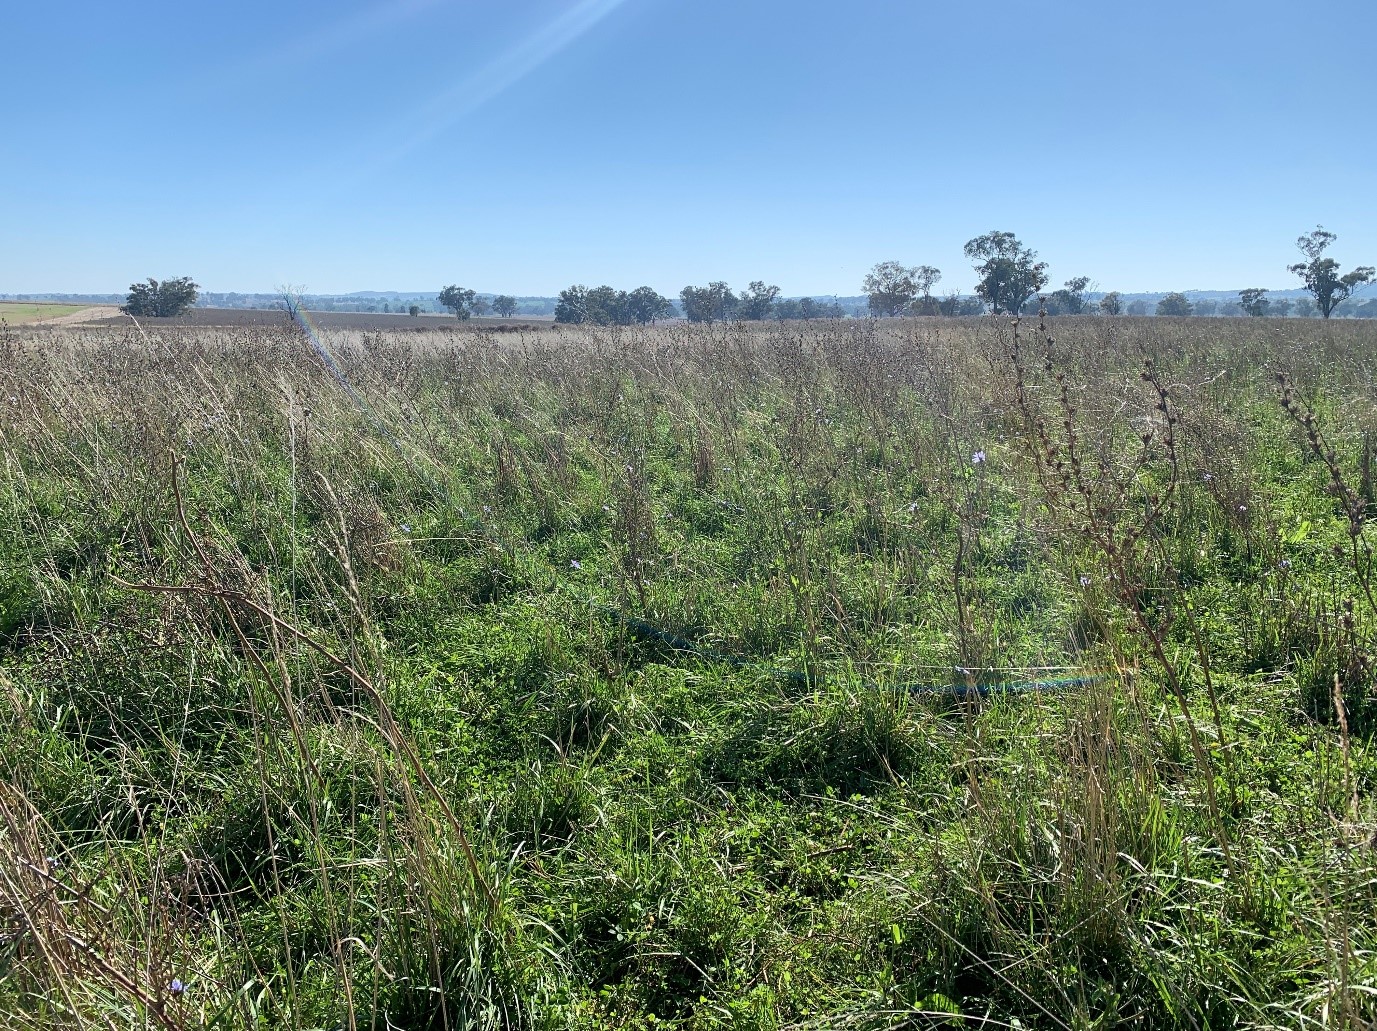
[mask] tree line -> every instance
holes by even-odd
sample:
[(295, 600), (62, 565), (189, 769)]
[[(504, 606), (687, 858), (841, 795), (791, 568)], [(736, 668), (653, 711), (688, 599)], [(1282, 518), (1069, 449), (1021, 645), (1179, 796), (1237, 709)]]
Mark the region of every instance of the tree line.
[(724, 281), (714, 281), (705, 286), (685, 286), (680, 293), (680, 305), (685, 319), (690, 322), (709, 323), (724, 321), (762, 321), (772, 319), (792, 319), (841, 318), (845, 314), (839, 305), (826, 303), (813, 298), (779, 299), (780, 287), (757, 280), (750, 283), (747, 289), (737, 294)]
[[(1052, 315), (1146, 315), (1144, 301), (1124, 302), (1121, 292), (1109, 291), (1096, 298), (1089, 276), (1075, 276), (1051, 292), (1043, 293), (1049, 281), (1048, 264), (1010, 232), (995, 230), (967, 241), (963, 248), (978, 278), (974, 298), (954, 293), (938, 298), (932, 291), (942, 278), (942, 270), (930, 265), (908, 267), (897, 261), (882, 261), (870, 269), (862, 284), (870, 314), (875, 317), (976, 315), (988, 312), (1015, 314), (1043, 310)], [(1238, 302), (1192, 301), (1181, 292), (1170, 293), (1157, 302), (1154, 313), (1163, 317), (1214, 313), (1259, 316), (1314, 315), (1329, 319), (1336, 307), (1356, 290), (1377, 278), (1372, 267), (1361, 266), (1341, 276), (1338, 263), (1323, 254), (1338, 236), (1320, 227), (1298, 239), (1297, 246), (1309, 260), (1286, 267), (1302, 281), (1313, 300), (1268, 299), (1265, 287), (1240, 290)], [(843, 317), (842, 308), (808, 298), (779, 300), (780, 288), (757, 279), (738, 295), (723, 280), (680, 290), (679, 310), (689, 322)], [(629, 294), (606, 286), (592, 289), (576, 285), (561, 293), (555, 321), (609, 325), (652, 322), (675, 315), (673, 303), (645, 286)]]
[(591, 289), (578, 284), (561, 291), (555, 313), (555, 322), (574, 324), (616, 325), (647, 324), (681, 315), (689, 322), (704, 323), (743, 320), (834, 318), (844, 316), (840, 306), (824, 304), (812, 298), (779, 299), (780, 287), (758, 280), (750, 283), (747, 289), (738, 294), (724, 281), (715, 281), (703, 286), (685, 286), (679, 293), (679, 306), (647, 285), (627, 293), (605, 285)]
[[(1053, 315), (1104, 314), (1146, 314), (1146, 305), (1139, 300), (1125, 306), (1120, 292), (1111, 291), (1092, 301), (1090, 277), (1076, 276), (1048, 295), (1041, 292), (1048, 282), (1047, 263), (1038, 261), (1036, 252), (1022, 244), (1012, 232), (993, 231), (966, 242), (963, 253), (973, 261), (978, 280), (976, 293), (981, 311), (1012, 314), (1041, 310)], [(1301, 278), (1305, 290), (1313, 296), (1294, 303), (1296, 314), (1306, 318), (1317, 312), (1326, 320), (1354, 291), (1377, 280), (1377, 269), (1362, 265), (1343, 275), (1336, 260), (1324, 256), (1325, 251), (1338, 237), (1321, 226), (1297, 239), (1297, 247), (1308, 260), (1287, 266), (1287, 270)], [(871, 315), (879, 317), (975, 313), (955, 310), (959, 299), (956, 295), (940, 300), (932, 297), (932, 287), (941, 279), (942, 271), (932, 266), (906, 267), (896, 260), (875, 264), (863, 282)], [(1224, 304), (1222, 314), (1286, 317), (1294, 306), (1289, 299), (1270, 300), (1264, 287), (1240, 290), (1238, 301)], [(1156, 315), (1181, 317), (1196, 314), (1212, 314), (1219, 308), (1214, 301), (1193, 302), (1182, 293), (1174, 291), (1156, 302)]]
[[(703, 286), (686, 286), (680, 291), (678, 304), (647, 285), (628, 291), (605, 285), (590, 288), (579, 283), (560, 291), (554, 313), (555, 321), (563, 324), (608, 325), (652, 324), (660, 320), (681, 317), (691, 322), (706, 323), (743, 320), (839, 318), (846, 314), (839, 305), (825, 303), (812, 298), (779, 298), (780, 287), (756, 280), (738, 294), (726, 282), (716, 281)], [(473, 291), (447, 286), (440, 296), (439, 301), (463, 320), (481, 312)], [(499, 296), (493, 303), (493, 308), (502, 314), (499, 302), (512, 299)]]
[[(941, 269), (928, 265), (908, 267), (897, 261), (883, 261), (872, 267), (861, 285), (872, 317), (970, 315), (988, 312), (1017, 314), (1039, 309), (1053, 315), (1146, 315), (1146, 305), (1140, 300), (1125, 305), (1121, 293), (1112, 290), (1095, 299), (1090, 277), (1078, 275), (1046, 295), (1048, 264), (1010, 232), (996, 230), (969, 240), (963, 248), (978, 278), (974, 297), (934, 296), (933, 289), (942, 277)], [(723, 280), (681, 289), (678, 305), (647, 285), (626, 292), (606, 285), (590, 288), (578, 284), (559, 292), (554, 321), (569, 324), (614, 325), (650, 324), (682, 314), (687, 321), (702, 323), (742, 320), (840, 318), (846, 314), (839, 305), (810, 298), (780, 299), (780, 288), (757, 279), (738, 295)], [(1171, 292), (1156, 303), (1155, 315), (1178, 317), (1219, 313), (1255, 316), (1319, 315), (1326, 319), (1357, 290), (1377, 280), (1377, 269), (1362, 265), (1346, 273), (1325, 253), (1338, 236), (1320, 226), (1297, 239), (1297, 246), (1307, 260), (1288, 265), (1286, 270), (1299, 277), (1309, 297), (1296, 302), (1268, 298), (1266, 287), (1239, 290), (1238, 302), (1192, 301), (1183, 293)], [(160, 281), (152, 278), (131, 285), (123, 310), (133, 316), (174, 317), (195, 304), (199, 285), (186, 276)], [(515, 296), (501, 294), (488, 301), (471, 289), (450, 285), (440, 291), (437, 301), (462, 321), (491, 312), (507, 318), (516, 314), (519, 305)], [(408, 310), (414, 316), (421, 312), (414, 303)]]

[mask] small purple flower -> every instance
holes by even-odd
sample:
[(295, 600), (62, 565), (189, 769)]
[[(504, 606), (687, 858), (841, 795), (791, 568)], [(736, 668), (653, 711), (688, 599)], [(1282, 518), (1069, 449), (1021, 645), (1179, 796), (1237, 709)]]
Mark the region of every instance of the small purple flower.
[(1079, 578), (1079, 582), (1082, 587), (1086, 587), (1090, 586), (1091, 582), (1091, 578), (1085, 575), (1081, 575)]
[(1278, 568), (1284, 571), (1289, 569), (1293, 566), (1290, 560), (1286, 558), (1282, 558), (1278, 564)]
[(492, 511), (491, 507), (486, 504), (482, 506), (483, 513), (490, 515)]
[(570, 568), (576, 570), (581, 570), (581, 563), (576, 559), (572, 559), (570, 562)]
[(1213, 481), (1213, 474), (1207, 471), (1202, 474), (1202, 478), (1206, 484)]
[(977, 465), (985, 462), (987, 456), (985, 451), (982, 449), (974, 452), (971, 458), (972, 463)]
[(179, 996), (185, 993), (186, 987), (184, 983), (178, 978), (174, 977), (171, 981), (168, 987), (169, 992), (174, 996)]
[(407, 523), (400, 524), (400, 528), (402, 532), (407, 534), (411, 533), (412, 529), (411, 525)]

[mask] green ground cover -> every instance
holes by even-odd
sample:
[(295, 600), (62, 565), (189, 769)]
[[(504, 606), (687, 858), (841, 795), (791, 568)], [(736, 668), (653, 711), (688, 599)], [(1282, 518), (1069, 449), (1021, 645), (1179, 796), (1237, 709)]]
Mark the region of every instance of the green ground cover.
[(1377, 1016), (1377, 818), (1374, 803), (1373, 451), (1377, 436), (1371, 329), (1359, 324), (1076, 319), (1051, 327), (937, 320), (436, 336), (333, 334), (318, 347), (283, 330), (110, 330), (0, 336), (0, 511), (13, 532), (0, 536), (0, 1005), (6, 1027), (347, 1027), (1367, 1027)]
[(75, 313), (88, 306), (0, 301), (0, 319), (13, 326), (41, 319), (53, 318)]

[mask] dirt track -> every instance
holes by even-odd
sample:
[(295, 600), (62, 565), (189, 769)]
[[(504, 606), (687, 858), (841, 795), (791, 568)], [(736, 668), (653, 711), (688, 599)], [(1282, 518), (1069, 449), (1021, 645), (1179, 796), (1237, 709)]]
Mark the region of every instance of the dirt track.
[(50, 318), (29, 321), (26, 325), (33, 326), (50, 326), (73, 325), (102, 321), (108, 321), (119, 316), (119, 308), (115, 306), (94, 306), (64, 315)]

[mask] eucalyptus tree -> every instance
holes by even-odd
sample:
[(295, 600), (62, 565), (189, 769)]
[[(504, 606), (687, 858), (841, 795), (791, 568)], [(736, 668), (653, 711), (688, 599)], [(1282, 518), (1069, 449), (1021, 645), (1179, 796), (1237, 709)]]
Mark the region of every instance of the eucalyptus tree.
[(1337, 239), (1337, 235), (1318, 225), (1315, 230), (1298, 238), (1297, 245), (1308, 260), (1288, 266), (1288, 270), (1301, 278), (1307, 291), (1311, 293), (1323, 318), (1328, 319), (1336, 307), (1349, 297), (1359, 287), (1372, 283), (1377, 276), (1377, 270), (1369, 266), (1360, 266), (1343, 275), (1339, 274), (1339, 265), (1334, 259), (1323, 256), (1326, 249)]
[(448, 285), (438, 295), (438, 302), (450, 311), (458, 319), (462, 321), (468, 320), (472, 315), (475, 302), (477, 298), (474, 290), (459, 287), (455, 285)]
[(994, 311), (1015, 314), (1048, 282), (1047, 263), (1036, 261), (1037, 253), (1023, 245), (1012, 232), (993, 231), (966, 242), (963, 253), (975, 263), (975, 270), (980, 278), (975, 291)]

